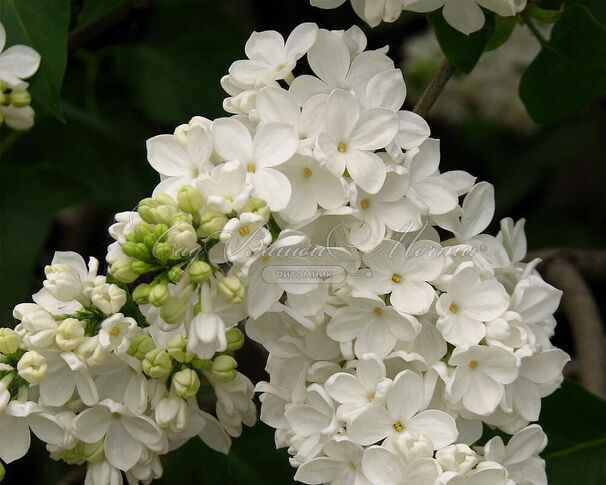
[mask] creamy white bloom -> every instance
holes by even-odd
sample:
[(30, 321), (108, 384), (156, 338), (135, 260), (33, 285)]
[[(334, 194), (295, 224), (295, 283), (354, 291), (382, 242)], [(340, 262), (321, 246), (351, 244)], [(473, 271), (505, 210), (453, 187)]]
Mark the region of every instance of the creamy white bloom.
[(125, 353), (130, 345), (130, 341), (137, 333), (137, 323), (132, 317), (126, 317), (120, 313), (116, 313), (102, 322), (99, 334), (99, 343), (104, 350), (111, 350), (118, 354)]
[(23, 80), (32, 76), (38, 69), (41, 59), (40, 54), (30, 47), (23, 45), (15, 45), (8, 48), (4, 49), (6, 41), (6, 32), (2, 24), (0, 24), (0, 80), (6, 81), (7, 86), (12, 89), (24, 89), (28, 87), (28, 83)]

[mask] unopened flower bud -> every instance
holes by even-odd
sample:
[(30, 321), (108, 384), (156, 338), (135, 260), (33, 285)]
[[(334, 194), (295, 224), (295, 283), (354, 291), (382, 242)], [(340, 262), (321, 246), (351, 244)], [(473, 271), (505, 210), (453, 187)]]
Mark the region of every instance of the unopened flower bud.
[(188, 213), (193, 214), (197, 213), (201, 208), (204, 202), (202, 195), (193, 187), (188, 185), (182, 187), (179, 191), (177, 198), (179, 208), (184, 211)]
[(105, 351), (99, 343), (99, 339), (98, 335), (91, 337), (85, 337), (83, 341), (74, 351), (77, 357), (88, 365), (92, 367), (101, 365), (105, 363), (109, 355), (109, 352)]
[(132, 264), (136, 261), (132, 258), (128, 257), (123, 257), (111, 265), (110, 271), (113, 276), (120, 281), (126, 283), (132, 283), (138, 278), (139, 274), (135, 273), (132, 269)]
[(160, 314), (161, 317), (165, 322), (175, 324), (182, 321), (186, 314), (190, 298), (193, 293), (193, 288), (190, 284), (182, 293), (182, 295), (170, 297), (162, 307)]
[(238, 350), (243, 347), (245, 339), (243, 332), (237, 327), (234, 327), (226, 331), (226, 337), (227, 343), (226, 352), (234, 352)]
[(406, 463), (410, 463), (419, 458), (428, 458), (433, 456), (433, 444), (426, 436), (420, 433), (404, 430), (404, 432), (398, 433), (397, 437), (392, 443), (395, 453)]
[(160, 400), (155, 407), (154, 414), (154, 419), (158, 424), (162, 428), (170, 427), (171, 431), (178, 433), (185, 431), (189, 424), (190, 411), (185, 400), (179, 397), (171, 396), (167, 396)]
[(460, 443), (451, 445), (437, 451), (435, 458), (445, 471), (450, 471), (465, 474), (471, 470), (478, 462), (479, 460), (476, 453), (467, 445)]
[(211, 266), (207, 263), (203, 261), (195, 261), (189, 266), (188, 270), (190, 278), (193, 283), (202, 283), (208, 279), (212, 274), (212, 270)]
[(144, 242), (139, 242), (135, 244), (134, 251), (134, 257), (137, 259), (144, 261), (149, 260), (151, 257), (151, 252), (150, 250)]
[(141, 275), (151, 270), (152, 266), (150, 264), (140, 260), (134, 260), (136, 261), (132, 262), (131, 268), (132, 272), (138, 275)]
[(194, 356), (192, 360), (191, 364), (195, 369), (199, 370), (210, 371), (210, 370), (212, 366), (212, 360), (206, 359), (200, 359)]
[(137, 243), (129, 241), (126, 241), (122, 247), (122, 250), (125, 255), (130, 257), (135, 258), (137, 254)]
[(61, 301), (69, 301), (80, 295), (83, 289), (79, 274), (72, 266), (65, 264), (47, 265), (44, 269), (46, 279), (43, 283), (44, 287), (54, 296)]
[(213, 360), (210, 372), (214, 378), (220, 382), (226, 383), (232, 381), (236, 377), (237, 373), (236, 369), (238, 364), (236, 360), (232, 357), (227, 355), (219, 355)]
[(200, 387), (200, 381), (196, 372), (192, 369), (186, 368), (174, 374), (172, 381), (172, 388), (177, 395), (184, 398), (195, 396)]
[(166, 243), (158, 243), (152, 248), (152, 253), (156, 258), (160, 259), (164, 259), (169, 257), (173, 254), (174, 250), (174, 246)]
[(168, 272), (168, 277), (171, 282), (176, 282), (180, 281), (184, 274), (184, 270), (178, 265), (175, 265), (170, 268)]
[(172, 362), (168, 353), (164, 350), (156, 348), (146, 354), (142, 362), (143, 371), (152, 378), (158, 378), (169, 374), (172, 368)]
[(181, 221), (183, 222), (178, 222), (171, 226), (167, 235), (166, 243), (176, 248), (182, 248), (191, 249), (197, 246), (197, 236), (196, 231), (189, 222)]
[(201, 217), (200, 224), (197, 231), (199, 236), (206, 237), (210, 237), (218, 239), (223, 228), (228, 220), (225, 214), (217, 211), (206, 211)]
[(149, 303), (155, 306), (160, 307), (166, 303), (169, 299), (170, 295), (167, 284), (159, 283), (152, 287), (149, 293)]
[(172, 358), (181, 363), (185, 362), (189, 362), (193, 359), (194, 355), (190, 353), (186, 352), (186, 347), (187, 343), (185, 337), (182, 335), (177, 335), (169, 342), (168, 346), (167, 351)]
[(265, 201), (261, 199), (253, 197), (250, 197), (244, 205), (241, 210), (241, 212), (248, 212), (257, 214), (263, 218), (267, 222), (269, 219), (270, 214), (270, 210)]
[(141, 305), (149, 303), (149, 297), (152, 286), (145, 283), (141, 283), (133, 290), (132, 297), (135, 303)]
[(81, 455), (82, 447), (83, 442), (79, 442), (73, 449), (63, 450), (60, 452), (61, 458), (66, 464), (71, 465), (78, 465), (82, 464), (84, 460), (83, 460)]
[(165, 235), (169, 228), (170, 227), (166, 224), (164, 223), (160, 223), (156, 225), (154, 229), (153, 234), (158, 237), (161, 237)]
[(154, 233), (154, 227), (151, 225), (145, 222), (139, 222), (135, 227), (134, 233), (136, 234), (138, 239), (142, 239), (147, 235), (153, 235)]
[(82, 322), (74, 318), (67, 318), (58, 326), (55, 341), (60, 350), (65, 351), (71, 351), (80, 345), (84, 339), (85, 330)]
[(139, 360), (143, 360), (148, 353), (155, 349), (155, 345), (152, 339), (149, 335), (142, 335), (132, 340), (129, 348), (127, 353), (132, 356)]
[(239, 303), (244, 299), (245, 293), (245, 288), (240, 278), (234, 275), (229, 275), (220, 279), (217, 285), (217, 294), (219, 298), (228, 303)]
[(91, 299), (94, 305), (100, 310), (107, 315), (109, 315), (119, 312), (128, 299), (125, 291), (117, 285), (105, 283), (104, 284), (96, 286), (92, 289)]
[(31, 101), (31, 97), (30, 93), (26, 90), (22, 89), (13, 89), (10, 94), (10, 102), (14, 107), (19, 108), (25, 107), (30, 105)]
[(173, 199), (169, 196), (165, 194), (158, 194), (151, 198), (144, 199), (140, 202), (137, 210), (141, 218), (146, 222), (152, 224), (157, 224), (167, 221), (176, 210), (176, 205)]
[(21, 343), (21, 339), (19, 335), (13, 330), (9, 328), (0, 328), (0, 353), (7, 355), (15, 353), (18, 350)]
[(46, 359), (42, 355), (35, 351), (29, 351), (24, 353), (17, 365), (17, 369), (20, 376), (25, 380), (31, 384), (39, 384), (46, 377), (47, 367)]

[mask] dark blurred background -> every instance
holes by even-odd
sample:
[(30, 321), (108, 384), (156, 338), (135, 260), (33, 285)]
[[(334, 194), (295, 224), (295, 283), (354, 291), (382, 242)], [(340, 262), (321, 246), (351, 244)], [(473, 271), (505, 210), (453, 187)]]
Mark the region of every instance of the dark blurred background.
[[(325, 11), (310, 7), (307, 0), (141, 0), (130, 2), (130, 8), (103, 28), (70, 36), (68, 65), (62, 92), (62, 108), (67, 123), (60, 123), (37, 106), (36, 123), (31, 132), (19, 133), (0, 127), (1, 225), (0, 311), (3, 326), (13, 326), (12, 307), (27, 300), (41, 285), (44, 265), (49, 263), (55, 250), (71, 250), (103, 260), (110, 239), (106, 231), (115, 212), (131, 209), (154, 189), (158, 176), (146, 162), (145, 139), (171, 131), (197, 114), (210, 118), (222, 116), (223, 93), (219, 81), (233, 61), (244, 57), (244, 43), (253, 30), (277, 30), (286, 37), (297, 24), (310, 20), (327, 29), (346, 29), (356, 23), (367, 33), (371, 50), (387, 44), (397, 65), (401, 62), (402, 43), (428, 27), (422, 15), (402, 15), (398, 22), (370, 30), (353, 12), (348, 4), (336, 10)], [(433, 137), (442, 139), (442, 170), (463, 169), (496, 185), (496, 216), (489, 232), (496, 233), (500, 217), (527, 218), (526, 230), (531, 251), (544, 248), (604, 249), (606, 234), (606, 203), (604, 184), (606, 176), (606, 104), (600, 99), (584, 111), (563, 123), (523, 133), (477, 117), (454, 125), (429, 117)], [(251, 429), (246, 428), (228, 458), (210, 451), (197, 439), (165, 458), (165, 476), (157, 483), (245, 484), (292, 483), (293, 469), (289, 468), (286, 451), (274, 452), (273, 432), (263, 424)], [(9, 466), (5, 483), (82, 483), (82, 473), (50, 460), (38, 442), (27, 457)], [(243, 372), (256, 379), (263, 379), (263, 356), (252, 348), (239, 358)], [(559, 328), (554, 343), (574, 354), (567, 318), (558, 313)], [(590, 282), (594, 296), (603, 294), (605, 275)], [(72, 23), (76, 26), (81, 2), (74, 1)], [(603, 316), (605, 299), (597, 298)]]

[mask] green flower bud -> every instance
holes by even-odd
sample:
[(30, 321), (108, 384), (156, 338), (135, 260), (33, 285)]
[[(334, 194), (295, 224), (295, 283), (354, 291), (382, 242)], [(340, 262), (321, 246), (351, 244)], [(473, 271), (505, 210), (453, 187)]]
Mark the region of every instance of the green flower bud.
[(251, 197), (244, 205), (241, 210), (241, 212), (248, 212), (255, 213), (263, 217), (266, 222), (269, 220), (270, 210), (265, 201), (259, 198)]
[(18, 108), (29, 106), (31, 102), (31, 97), (30, 93), (26, 90), (22, 89), (13, 89), (10, 94), (10, 103), (14, 106)]
[(142, 223), (138, 223), (135, 227), (135, 233), (140, 241), (143, 238), (147, 235), (152, 235), (154, 232), (154, 227), (144, 222), (140, 222)]
[(62, 450), (60, 453), (62, 460), (69, 465), (78, 465), (83, 463), (82, 452), (82, 447), (83, 443), (79, 442), (73, 449), (67, 450)]
[(146, 354), (142, 362), (143, 371), (152, 378), (157, 378), (162, 377), (170, 373), (172, 369), (172, 362), (168, 353), (164, 350), (156, 348)]
[(230, 275), (220, 279), (217, 285), (217, 295), (224, 301), (228, 303), (239, 303), (244, 299), (245, 293), (245, 288), (241, 280), (236, 275)]
[(184, 398), (195, 396), (200, 387), (200, 381), (196, 372), (192, 369), (186, 368), (174, 374), (172, 381), (172, 388), (177, 395)]
[(143, 242), (145, 245), (149, 250), (153, 250), (156, 243), (158, 239), (158, 235), (157, 237), (156, 234), (152, 233), (153, 234), (146, 234), (143, 238)]
[(176, 266), (171, 267), (168, 272), (168, 277), (171, 282), (177, 282), (181, 280), (184, 274), (184, 270), (178, 265), (174, 265)]
[(202, 237), (210, 237), (218, 239), (221, 231), (227, 222), (227, 217), (223, 213), (216, 211), (207, 211), (202, 215), (199, 226), (197, 230), (198, 235)]
[(177, 198), (179, 208), (185, 212), (192, 214), (196, 214), (201, 208), (204, 202), (202, 195), (193, 187), (188, 185), (182, 187), (179, 191)]
[(21, 344), (21, 337), (13, 330), (9, 328), (0, 328), (0, 353), (8, 355), (16, 352), (19, 348)]
[(176, 209), (175, 201), (169, 196), (165, 194), (158, 194), (151, 198), (144, 199), (140, 202), (137, 210), (141, 218), (146, 222), (152, 224), (161, 223), (168, 220), (174, 213)]
[(195, 261), (189, 266), (188, 270), (190, 278), (193, 283), (202, 283), (209, 279), (212, 274), (212, 270), (211, 266), (207, 263), (203, 261)]
[(191, 249), (196, 247), (198, 238), (194, 227), (187, 221), (180, 221), (171, 226), (170, 230), (168, 231), (166, 243), (172, 247), (177, 248), (184, 248)]
[(144, 283), (140, 283), (134, 290), (132, 294), (133, 299), (137, 304), (141, 305), (149, 303), (149, 297), (151, 289), (151, 285)]
[(130, 257), (135, 258), (137, 254), (137, 243), (130, 241), (126, 241), (122, 248), (123, 251), (125, 255)]
[(205, 360), (200, 359), (194, 356), (191, 363), (194, 368), (194, 369), (208, 371), (211, 369), (212, 365), (212, 360), (205, 359)]
[(55, 341), (58, 348), (64, 351), (70, 351), (76, 348), (84, 341), (85, 331), (84, 322), (80, 322), (78, 319), (72, 318), (67, 318), (58, 326)]
[(132, 272), (138, 275), (144, 274), (145, 273), (151, 270), (152, 266), (150, 264), (140, 260), (134, 260), (136, 261), (132, 262), (131, 268)]
[(154, 235), (158, 237), (165, 236), (167, 231), (168, 231), (169, 227), (168, 225), (164, 223), (160, 223), (155, 226), (154, 231)]
[(110, 272), (115, 278), (124, 283), (132, 283), (138, 278), (139, 274), (135, 273), (132, 269), (132, 265), (136, 260), (129, 257), (123, 257), (111, 265)]
[(140, 242), (135, 244), (135, 257), (138, 259), (146, 261), (147, 260), (151, 259), (151, 253), (149, 249), (144, 242)]
[(186, 345), (187, 343), (185, 337), (182, 335), (177, 335), (169, 342), (168, 346), (167, 351), (172, 358), (177, 361), (182, 363), (190, 361), (194, 356), (186, 352)]
[(47, 373), (47, 365), (45, 357), (35, 351), (28, 351), (21, 357), (17, 365), (17, 369), (20, 376), (25, 380), (31, 384), (38, 384), (43, 381)]
[(149, 335), (142, 335), (132, 341), (128, 350), (128, 354), (134, 357), (139, 360), (143, 360), (147, 354), (156, 348), (154, 343), (152, 339)]
[(99, 462), (104, 459), (104, 438), (99, 441), (95, 443), (82, 443), (81, 456), (83, 460), (89, 463), (95, 463)]
[(234, 352), (238, 350), (244, 346), (245, 338), (243, 333), (238, 327), (234, 327), (226, 331), (227, 346), (225, 352)]
[(236, 377), (237, 373), (236, 369), (238, 364), (236, 360), (232, 357), (228, 355), (219, 355), (213, 360), (210, 372), (213, 377), (220, 382), (226, 383), (232, 381)]
[(152, 287), (149, 293), (149, 302), (155, 306), (160, 307), (166, 303), (169, 299), (170, 295), (167, 284), (159, 283)]

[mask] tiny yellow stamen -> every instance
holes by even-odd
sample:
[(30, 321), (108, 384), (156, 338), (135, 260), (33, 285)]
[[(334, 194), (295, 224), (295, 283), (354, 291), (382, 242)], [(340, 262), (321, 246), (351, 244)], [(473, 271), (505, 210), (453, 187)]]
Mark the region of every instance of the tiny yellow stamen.
[(458, 309), (458, 308), (454, 303), (449, 306), (449, 310), (453, 313), (457, 313)]
[(304, 175), (307, 179), (308, 178), (312, 176), (312, 172), (310, 168), (309, 167), (305, 167), (304, 170)]
[(477, 367), (478, 363), (476, 360), (473, 360), (469, 362), (469, 367), (473, 369)]
[(271, 257), (269, 256), (267, 256), (263, 258), (262, 261), (265, 264), (270, 261)]
[(120, 328), (116, 326), (109, 331), (110, 334), (114, 336), (118, 336), (120, 333)]
[(397, 421), (394, 425), (393, 424), (394, 428), (397, 432), (401, 432), (403, 429), (404, 428), (400, 421)]
[(379, 315), (381, 315), (383, 313), (383, 309), (381, 307), (377, 306), (376, 308), (375, 306), (374, 312)]
[(375, 393), (372, 394), (368, 396), (368, 400), (369, 402), (373, 402), (375, 398)]
[(346, 168), (343, 174), (343, 175), (345, 178), (349, 178), (351, 177), (347, 169)]
[(366, 209), (368, 206), (368, 201), (367, 199), (363, 199), (360, 201), (360, 205), (362, 209)]
[(394, 273), (392, 277), (392, 281), (396, 283), (397, 283), (401, 282), (401, 278), (400, 275)]
[(239, 233), (241, 236), (245, 236), (249, 234), (250, 232), (250, 228), (249, 230), (248, 226), (243, 226), (239, 228)]
[(115, 418), (120, 418), (122, 416), (121, 413), (117, 412), (113, 412), (112, 415)]
[(254, 173), (255, 171), (255, 169), (254, 165), (248, 165), (247, 170), (250, 173)]
[(346, 151), (346, 144), (342, 142), (340, 142), (337, 148), (338, 152), (343, 153)]

